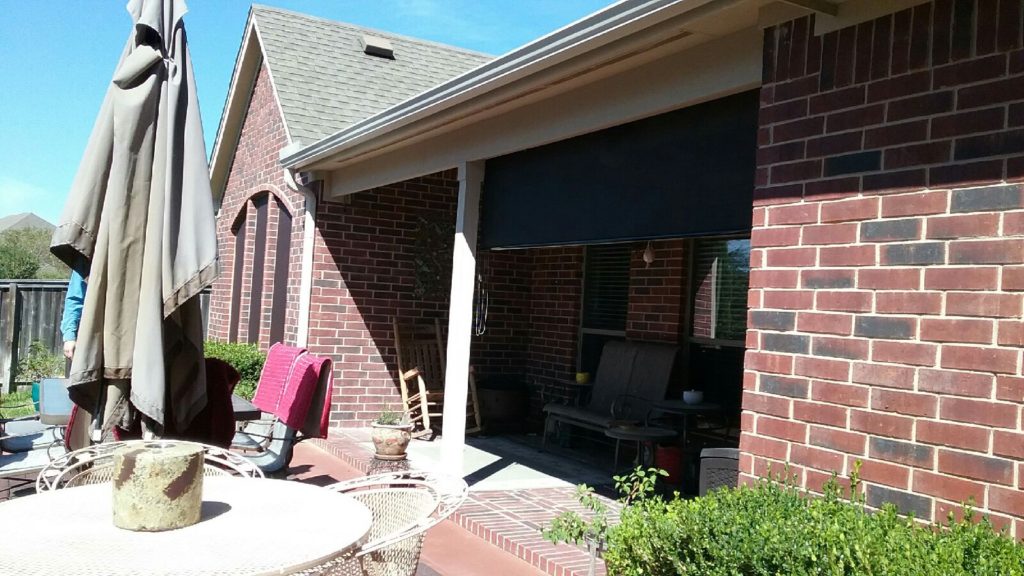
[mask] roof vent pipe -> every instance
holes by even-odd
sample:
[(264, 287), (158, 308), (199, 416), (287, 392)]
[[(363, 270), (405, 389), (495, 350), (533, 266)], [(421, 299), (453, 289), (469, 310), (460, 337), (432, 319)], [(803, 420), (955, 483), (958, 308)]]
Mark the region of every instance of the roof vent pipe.
[(368, 55), (390, 59), (394, 60), (394, 50), (391, 42), (387, 39), (377, 36), (363, 34), (362, 38), (363, 52)]

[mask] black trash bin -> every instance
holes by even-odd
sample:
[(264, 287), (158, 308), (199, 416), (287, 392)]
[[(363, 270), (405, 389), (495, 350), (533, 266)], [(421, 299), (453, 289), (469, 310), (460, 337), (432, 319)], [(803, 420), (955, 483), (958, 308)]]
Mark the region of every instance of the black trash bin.
[(476, 383), (481, 419), (484, 432), (488, 434), (509, 433), (524, 433), (526, 429), (526, 419), (529, 401), (529, 392), (527, 384), (521, 376), (513, 375), (492, 375), (478, 378)]

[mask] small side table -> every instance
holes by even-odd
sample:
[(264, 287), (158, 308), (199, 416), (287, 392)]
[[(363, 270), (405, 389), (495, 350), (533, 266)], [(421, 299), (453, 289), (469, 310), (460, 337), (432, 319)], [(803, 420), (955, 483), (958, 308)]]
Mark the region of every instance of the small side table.
[(638, 464), (645, 467), (653, 465), (653, 451), (652, 444), (659, 441), (668, 441), (676, 439), (678, 434), (675, 430), (650, 426), (619, 426), (610, 428), (604, 431), (606, 436), (615, 440), (614, 467), (613, 471), (618, 469), (619, 451), (621, 440), (636, 441)]

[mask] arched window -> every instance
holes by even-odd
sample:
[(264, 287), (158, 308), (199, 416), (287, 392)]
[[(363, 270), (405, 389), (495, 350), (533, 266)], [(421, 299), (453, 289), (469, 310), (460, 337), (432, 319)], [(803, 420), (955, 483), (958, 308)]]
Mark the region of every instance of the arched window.
[(234, 239), (234, 255), (232, 273), (232, 282), (230, 302), (229, 342), (238, 342), (238, 331), (241, 303), (241, 294), (244, 268), (246, 245), (246, 209), (244, 205), (231, 228)]

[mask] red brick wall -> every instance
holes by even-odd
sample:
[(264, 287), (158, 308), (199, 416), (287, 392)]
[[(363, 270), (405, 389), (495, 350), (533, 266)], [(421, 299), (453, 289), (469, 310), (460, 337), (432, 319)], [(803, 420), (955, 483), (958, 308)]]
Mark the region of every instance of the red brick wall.
[(318, 207), (308, 348), (315, 353), (327, 355), (335, 360), (335, 376), (331, 418), (332, 426), (361, 426), (373, 418), (388, 405), (400, 405), (392, 328), (392, 320), (397, 317), (400, 323), (431, 323), (436, 317), (446, 328), (450, 275), (444, 275), (433, 296), (415, 295), (415, 246), (420, 217), (433, 221), (454, 223), (458, 186), (456, 172), (452, 170), (352, 195), (345, 202), (321, 202)]
[[(539, 425), (543, 403), (570, 394), (560, 382), (574, 377), (576, 370), (579, 318), (583, 284), (584, 248), (577, 246), (488, 252), (480, 254), (480, 267), (489, 295), (490, 303), (486, 334), (474, 339), (473, 362), (479, 375), (509, 374), (520, 376), (533, 385), (531, 400), (531, 424)], [(681, 315), (685, 302), (688, 242), (683, 239), (652, 242), (656, 260), (648, 268), (642, 260), (643, 245), (638, 245), (633, 252), (630, 269), (630, 296), (626, 335), (630, 339), (649, 341), (679, 342), (682, 324)], [(541, 399), (541, 387), (547, 387), (548, 396)]]
[(268, 346), (271, 317), (275, 314), (286, 314), (285, 342), (294, 342), (296, 337), (298, 302), (297, 294), (301, 275), (301, 253), (305, 204), (302, 195), (289, 187), (279, 162), (279, 150), (287, 144), (288, 140), (265, 65), (257, 78), (232, 163), (217, 219), (218, 242), (221, 274), (213, 286), (209, 321), (208, 338), (227, 342), (230, 333), (231, 289), (234, 279), (235, 239), (231, 228), (246, 205), (247, 254), (244, 260), (238, 331), (238, 341), (249, 341), (248, 325), (249, 313), (253, 308), (250, 299), (254, 258), (255, 212), (252, 206), (252, 198), (269, 192), (281, 198), (292, 214), (291, 254), (287, 288), (289, 295), (287, 308), (283, 310), (273, 308), (274, 272), (277, 261), (275, 251), (279, 217), (277, 203), (271, 199), (268, 208), (268, 221), (263, 279), (262, 313), (259, 343), (264, 350)]
[(847, 474), (860, 459), (869, 504), (891, 501), (921, 518), (940, 520), (956, 504), (970, 498), (1000, 524), (1013, 524), (1017, 537), (1024, 536), (1024, 455), (1021, 298), (1024, 287), (1024, 202), (1020, 185), (999, 185), (1024, 174), (1024, 72), (1020, 3), (940, 0), (817, 37), (810, 16), (766, 30), (753, 243), (741, 465), (745, 477), (764, 474), (767, 464), (788, 462), (802, 485), (816, 491), (832, 470)]
[(633, 250), (630, 269), (630, 292), (626, 331), (627, 338), (644, 341), (678, 343), (680, 340), (687, 282), (689, 241), (681, 239), (650, 242), (655, 260), (648, 266), (642, 259), (644, 247)]
[[(519, 250), (482, 252), (479, 257), (480, 269), (490, 301), (486, 333), (473, 339), (473, 365), (480, 377), (507, 375), (520, 377), (531, 386), (530, 409), (530, 426), (539, 427), (543, 402), (569, 394), (558, 382), (573, 378), (576, 368), (577, 343), (583, 272), (583, 247), (559, 247)], [(549, 395), (542, 399), (540, 390), (546, 387)]]

